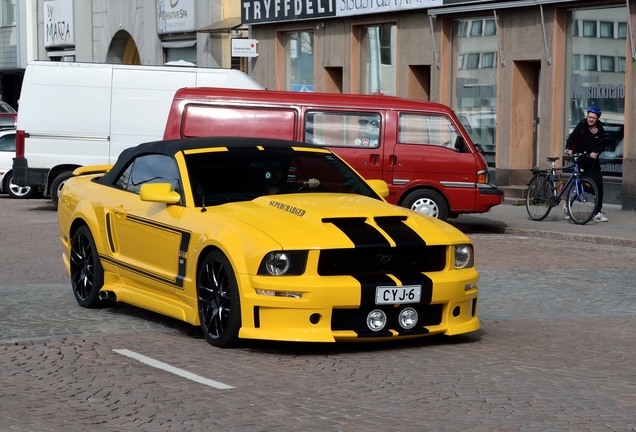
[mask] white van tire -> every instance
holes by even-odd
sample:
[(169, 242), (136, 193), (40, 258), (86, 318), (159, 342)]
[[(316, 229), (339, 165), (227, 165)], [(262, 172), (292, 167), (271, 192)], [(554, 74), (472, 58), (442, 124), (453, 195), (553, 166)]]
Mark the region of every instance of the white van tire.
[(18, 199), (27, 199), (32, 198), (36, 194), (37, 190), (34, 188), (26, 186), (20, 186), (16, 184), (13, 180), (13, 173), (9, 172), (5, 177), (4, 181), (5, 183), (3, 188), (8, 194), (11, 198)]
[(407, 208), (430, 216), (445, 221), (448, 216), (448, 205), (443, 196), (434, 190), (426, 189), (421, 189), (412, 192), (406, 196), (402, 205)]
[(55, 178), (51, 184), (50, 195), (53, 202), (56, 207), (57, 207), (59, 200), (59, 195), (62, 188), (67, 180), (72, 176), (72, 172), (68, 171), (62, 173)]

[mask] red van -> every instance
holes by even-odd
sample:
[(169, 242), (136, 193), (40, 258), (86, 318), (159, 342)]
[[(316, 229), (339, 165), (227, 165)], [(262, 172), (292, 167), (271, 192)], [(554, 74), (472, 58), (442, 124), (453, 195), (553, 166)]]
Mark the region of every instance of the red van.
[(441, 104), (417, 101), (387, 96), (293, 92), (262, 90), (244, 90), (202, 87), (181, 89), (176, 92), (168, 117), (164, 139), (210, 136), (238, 136), (287, 139), (318, 144), (327, 147), (338, 154), (367, 179), (380, 179), (387, 182), (390, 192), (387, 201), (418, 211), (443, 220), (464, 213), (482, 213), (503, 202), (503, 192), (490, 182), (487, 164), (450, 108)]

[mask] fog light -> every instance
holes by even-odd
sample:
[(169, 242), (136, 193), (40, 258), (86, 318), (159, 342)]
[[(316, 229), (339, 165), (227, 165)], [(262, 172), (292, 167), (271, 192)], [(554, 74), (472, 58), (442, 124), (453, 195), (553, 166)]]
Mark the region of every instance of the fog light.
[(398, 320), (401, 327), (405, 329), (412, 329), (417, 323), (418, 319), (418, 315), (415, 309), (411, 308), (406, 308), (400, 312)]
[(386, 314), (381, 310), (377, 309), (370, 312), (367, 317), (367, 325), (370, 330), (375, 331), (379, 331), (383, 329), (386, 324), (387, 320)]
[(276, 291), (270, 290), (256, 289), (256, 293), (259, 295), (277, 297), (301, 298), (302, 298), (302, 293), (294, 292), (286, 292)]

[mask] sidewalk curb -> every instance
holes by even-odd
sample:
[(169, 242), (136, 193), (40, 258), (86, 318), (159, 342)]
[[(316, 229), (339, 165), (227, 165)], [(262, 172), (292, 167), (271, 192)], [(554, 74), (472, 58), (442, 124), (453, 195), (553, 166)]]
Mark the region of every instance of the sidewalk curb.
[[(534, 230), (519, 228), (488, 226), (478, 226), (474, 224), (464, 224), (470, 226), (469, 232), (476, 233), (511, 234), (543, 238), (547, 239), (575, 241), (618, 246), (636, 248), (636, 240), (630, 239), (603, 236), (580, 234)], [(456, 226), (461, 229), (463, 227)]]

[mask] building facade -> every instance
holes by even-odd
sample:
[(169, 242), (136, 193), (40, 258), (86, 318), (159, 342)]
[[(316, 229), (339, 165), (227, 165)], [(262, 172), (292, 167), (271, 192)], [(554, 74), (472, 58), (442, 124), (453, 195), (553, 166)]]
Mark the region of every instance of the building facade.
[(629, 154), (629, 131), (636, 131), (636, 100), (631, 78), (636, 54), (633, 37), (635, 2), (532, 0), (504, 1), (442, 0), (403, 1), (399, 0), (242, 0), (242, 24), (251, 26), (251, 36), (258, 41), (259, 56), (252, 61), (253, 77), (266, 87), (296, 91), (318, 91), (352, 93), (378, 93), (445, 103), (453, 108), (475, 142), (483, 147), (498, 186), (523, 185), (530, 179), (532, 166), (547, 167), (546, 157), (563, 155), (567, 137), (592, 104), (601, 107), (609, 144), (601, 160), (604, 177), (606, 203), (622, 204), (623, 209), (636, 210), (636, 153)]
[(175, 0), (0, 0), (0, 97), (16, 109), (23, 75), (29, 60), (160, 65), (175, 63), (192, 64), (203, 67), (239, 67), (240, 59), (231, 57), (231, 38), (246, 38), (247, 30), (241, 27), (239, 6), (237, 2), (224, 5), (222, 1)]

